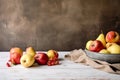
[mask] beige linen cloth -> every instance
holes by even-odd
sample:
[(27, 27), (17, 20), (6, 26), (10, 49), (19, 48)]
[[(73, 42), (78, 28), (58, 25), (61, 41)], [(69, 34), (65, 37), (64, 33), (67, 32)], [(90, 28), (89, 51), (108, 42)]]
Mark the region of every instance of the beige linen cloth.
[(70, 53), (65, 55), (65, 58), (75, 62), (76, 63), (81, 63), (85, 65), (90, 66), (96, 69), (97, 69), (110, 73), (119, 74), (120, 76), (120, 63), (112, 64), (111, 64), (107, 62), (98, 60), (94, 60), (88, 57), (82, 49), (76, 50), (78, 49), (71, 51)]

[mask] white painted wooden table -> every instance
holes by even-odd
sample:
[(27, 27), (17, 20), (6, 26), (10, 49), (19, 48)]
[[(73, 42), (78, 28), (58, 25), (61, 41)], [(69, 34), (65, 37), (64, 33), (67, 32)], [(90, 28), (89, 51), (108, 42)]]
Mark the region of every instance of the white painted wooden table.
[(42, 65), (35, 67), (25, 68), (21, 65), (17, 65), (12, 67), (7, 67), (6, 64), (7, 60), (8, 62), (9, 56), (9, 52), (0, 52), (0, 80), (120, 80), (120, 75), (112, 74), (97, 70), (92, 68), (93, 67), (83, 65), (78, 63), (75, 63), (71, 61), (65, 59), (64, 56), (66, 54), (70, 52), (59, 52), (60, 64), (61, 65), (51, 66), (43, 65), (42, 67)]

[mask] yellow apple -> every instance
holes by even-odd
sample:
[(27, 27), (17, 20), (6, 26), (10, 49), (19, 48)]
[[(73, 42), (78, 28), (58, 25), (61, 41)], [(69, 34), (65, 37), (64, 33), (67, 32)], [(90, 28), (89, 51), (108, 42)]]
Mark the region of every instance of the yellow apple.
[(94, 41), (90, 40), (88, 41), (87, 41), (86, 45), (86, 49), (89, 50), (89, 48), (91, 44), (91, 43)]
[(112, 54), (120, 54), (120, 46), (119, 45), (115, 43), (113, 43), (109, 44), (109, 46), (107, 48), (108, 51)]
[(29, 54), (25, 54), (21, 57), (20, 61), (21, 65), (27, 68), (32, 66), (33, 65), (35, 61), (34, 57)]
[(109, 42), (106, 44), (106, 48), (108, 48), (114, 44), (117, 44), (115, 43), (111, 43)]
[(107, 49), (103, 49), (99, 51), (99, 53), (110, 54), (110, 53)]
[(57, 51), (53, 50), (48, 50), (47, 54), (49, 59), (49, 60), (54, 58), (58, 58), (59, 55), (58, 55)]

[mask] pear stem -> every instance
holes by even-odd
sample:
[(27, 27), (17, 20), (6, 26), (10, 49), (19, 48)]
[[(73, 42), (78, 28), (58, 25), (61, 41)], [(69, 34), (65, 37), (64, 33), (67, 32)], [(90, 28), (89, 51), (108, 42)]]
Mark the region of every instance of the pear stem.
[(101, 30), (101, 33), (103, 33), (103, 30)]

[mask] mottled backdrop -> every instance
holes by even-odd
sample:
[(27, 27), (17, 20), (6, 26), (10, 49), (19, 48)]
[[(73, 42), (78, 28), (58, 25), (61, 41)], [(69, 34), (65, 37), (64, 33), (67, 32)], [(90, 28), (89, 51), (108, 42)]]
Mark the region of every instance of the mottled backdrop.
[(90, 40), (91, 39), (96, 39), (96, 38), (100, 33), (102, 31), (106, 34), (107, 31), (111, 30), (115, 30), (119, 32), (120, 32), (120, 0), (0, 0), (0, 50), (3, 51), (8, 50), (12, 47), (16, 46), (20, 47), (25, 50), (25, 48), (29, 46), (33, 46), (36, 50), (46, 50), (50, 49), (63, 50), (70, 50), (82, 48), (84, 49), (86, 41)]

